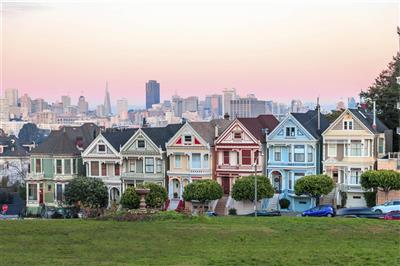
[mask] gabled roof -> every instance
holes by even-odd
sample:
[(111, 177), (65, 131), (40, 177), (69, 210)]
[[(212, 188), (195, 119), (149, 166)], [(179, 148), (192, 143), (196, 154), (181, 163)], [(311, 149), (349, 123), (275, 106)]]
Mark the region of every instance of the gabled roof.
[(192, 127), (203, 139), (205, 141), (211, 146), (215, 145), (214, 144), (214, 141), (217, 136), (216, 137), (215, 127), (219, 128), (218, 129), (218, 135), (220, 135), (230, 124), (232, 122), (226, 119), (214, 119), (208, 122), (191, 122), (189, 123)]
[(310, 133), (315, 139), (319, 139), (320, 137), (322, 132), (326, 130), (329, 126), (329, 120), (322, 114), (320, 114), (320, 130), (318, 130), (318, 112), (315, 110), (310, 110), (305, 113), (291, 113), (292, 116)]
[(263, 133), (263, 129), (268, 129), (268, 132), (270, 132), (280, 123), (274, 115), (267, 114), (265, 115), (259, 115), (258, 117), (254, 118), (237, 118), (240, 123), (242, 123), (249, 131), (254, 137), (261, 141), (265, 141), (265, 134)]
[(376, 133), (384, 133), (388, 128), (377, 116), (376, 118), (376, 129), (372, 127), (373, 121), (373, 113), (367, 112), (360, 109), (348, 109), (351, 113), (367, 127), (371, 132)]
[(136, 128), (128, 128), (130, 129), (114, 130), (108, 130), (104, 132), (101, 133), (106, 140), (112, 145), (115, 150), (119, 152), (121, 147), (135, 134), (138, 129)]
[(86, 123), (81, 126), (77, 127), (68, 127), (70, 126), (63, 127), (59, 130), (55, 130), (51, 132), (47, 139), (32, 150), (31, 154), (36, 155), (34, 154), (69, 155), (81, 155), (81, 150), (77, 148), (78, 141), (83, 149), (87, 148), (91, 142), (95, 139), (99, 131), (99, 129), (95, 124), (91, 123)]
[(29, 152), (22, 146), (18, 138), (14, 135), (9, 135), (11, 136), (0, 136), (0, 145), (4, 146), (3, 151), (4, 152), (0, 154), (0, 157), (21, 157), (28, 156)]
[(143, 132), (151, 139), (156, 146), (162, 148), (160, 149), (164, 150), (167, 148), (165, 146), (168, 141), (176, 134), (183, 125), (184, 124), (170, 124), (165, 127), (156, 127), (142, 128)]

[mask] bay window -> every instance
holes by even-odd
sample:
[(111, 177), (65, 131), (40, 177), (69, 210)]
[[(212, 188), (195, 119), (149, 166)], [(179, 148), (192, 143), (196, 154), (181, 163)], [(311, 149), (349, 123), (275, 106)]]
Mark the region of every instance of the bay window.
[(350, 171), (350, 184), (360, 184), (360, 180), (361, 170), (360, 168), (352, 168)]
[(69, 159), (65, 159), (64, 162), (64, 174), (71, 174), (71, 160)]
[(174, 156), (175, 160), (175, 168), (181, 168), (181, 155), (176, 155)]
[(193, 153), (192, 156), (192, 168), (196, 168), (197, 169), (201, 168), (201, 154), (197, 153)]
[(242, 165), (251, 165), (251, 150), (242, 150)]
[(223, 164), (228, 165), (229, 165), (230, 161), (230, 152), (228, 151), (224, 151), (223, 154)]
[(42, 168), (41, 164), (42, 160), (41, 159), (37, 159), (35, 160), (36, 166), (35, 171), (36, 173), (40, 173), (42, 172)]
[(154, 173), (154, 158), (145, 158), (145, 172), (148, 173)]
[(120, 176), (120, 167), (119, 163), (116, 163), (114, 166), (114, 175), (116, 176)]
[(107, 165), (104, 163), (102, 163), (101, 166), (101, 174), (102, 176), (106, 176), (107, 174)]
[(361, 140), (352, 140), (350, 144), (350, 155), (353, 156), (361, 156), (362, 154), (362, 147)]
[(57, 159), (56, 162), (56, 174), (62, 174), (62, 161), (61, 159)]
[(313, 162), (313, 160), (314, 148), (312, 146), (308, 146), (307, 155), (308, 153), (307, 157), (307, 161), (309, 162)]
[(37, 184), (28, 184), (28, 200), (36, 201), (37, 199)]
[(157, 159), (156, 162), (156, 171), (157, 173), (161, 173), (162, 171), (162, 160)]
[(337, 155), (337, 145), (335, 144), (328, 144), (328, 157), (336, 157)]
[(274, 160), (277, 161), (281, 161), (281, 147), (274, 147)]
[(91, 176), (99, 176), (99, 162), (92, 161), (90, 164), (91, 170), (90, 168), (91, 172)]
[(294, 148), (294, 161), (297, 162), (304, 162), (305, 160), (305, 154), (304, 145), (295, 145)]

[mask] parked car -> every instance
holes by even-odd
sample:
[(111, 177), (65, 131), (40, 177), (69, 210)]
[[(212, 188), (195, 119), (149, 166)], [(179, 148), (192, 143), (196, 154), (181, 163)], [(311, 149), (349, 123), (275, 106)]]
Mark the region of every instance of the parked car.
[[(273, 211), (261, 210), (257, 210), (257, 216), (281, 216), (281, 215), (280, 211)], [(245, 216), (255, 216), (254, 213), (254, 212), (250, 213)]]
[(400, 220), (400, 211), (392, 211), (388, 213), (384, 216), (385, 221), (386, 220)]
[(323, 217), (321, 216), (331, 217), (335, 216), (336, 213), (335, 210), (332, 205), (320, 205), (305, 211), (302, 214), (302, 216), (310, 216)]
[(383, 218), (383, 214), (372, 211), (372, 209), (370, 208), (342, 208), (337, 211), (336, 216), (340, 217), (353, 218), (369, 218), (376, 219)]
[(388, 201), (381, 205), (378, 205), (372, 208), (372, 211), (380, 213), (387, 213), (393, 211), (400, 211), (400, 199), (396, 200), (394, 200)]

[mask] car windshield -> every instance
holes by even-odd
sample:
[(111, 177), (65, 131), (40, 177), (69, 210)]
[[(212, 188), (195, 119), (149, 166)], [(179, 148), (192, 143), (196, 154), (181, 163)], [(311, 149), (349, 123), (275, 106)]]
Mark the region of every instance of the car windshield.
[(383, 204), (384, 206), (388, 206), (392, 204), (392, 202), (390, 201), (388, 201)]

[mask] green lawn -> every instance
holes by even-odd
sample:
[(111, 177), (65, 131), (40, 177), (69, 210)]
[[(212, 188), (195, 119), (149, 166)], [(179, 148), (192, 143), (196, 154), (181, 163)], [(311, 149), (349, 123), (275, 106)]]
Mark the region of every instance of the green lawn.
[(400, 265), (400, 221), (382, 221), (362, 219), (280, 217), (262, 217), (255, 219), (251, 217), (220, 217), (193, 220), (142, 222), (129, 222), (74, 220), (44, 220), (0, 221), (0, 265), (20, 264), (108, 265), (125, 264), (154, 265), (238, 265), (242, 264), (267, 265)]

